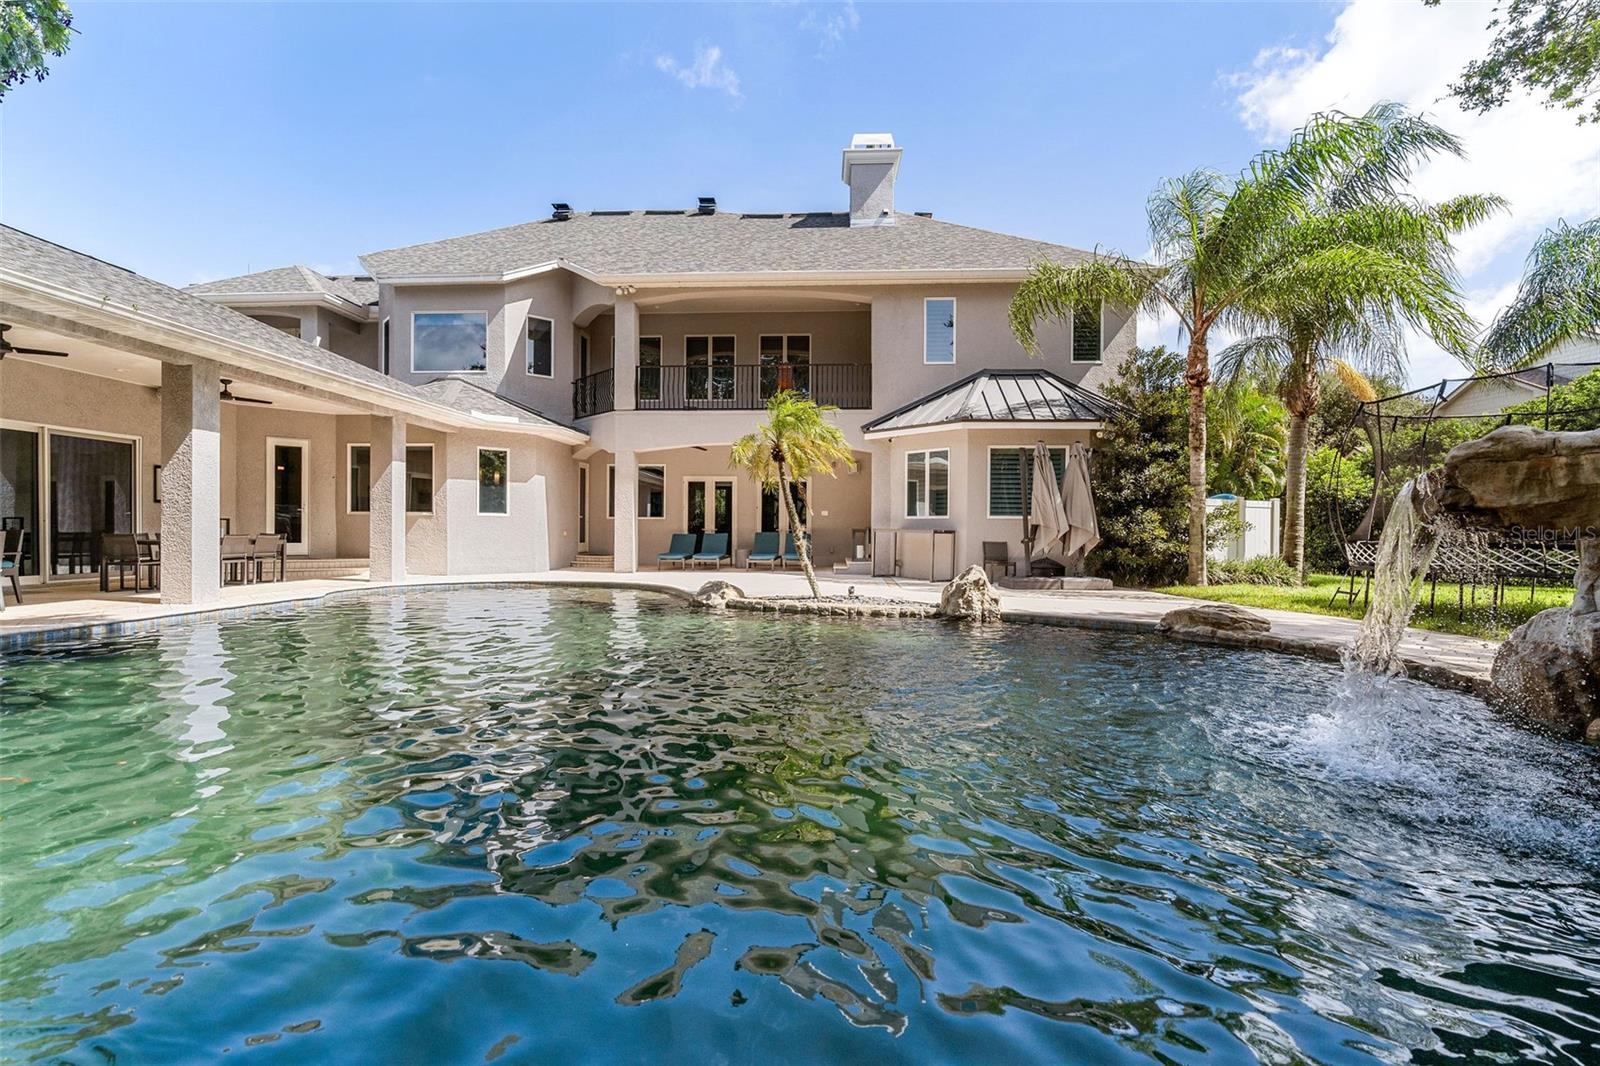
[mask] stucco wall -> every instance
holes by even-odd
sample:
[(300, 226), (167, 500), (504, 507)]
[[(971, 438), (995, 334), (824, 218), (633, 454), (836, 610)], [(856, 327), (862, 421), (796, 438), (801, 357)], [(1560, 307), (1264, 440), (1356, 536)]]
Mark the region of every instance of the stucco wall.
[(226, 482), (231, 471), (236, 493), (230, 509), (225, 509), (221, 516), (232, 520), (231, 529), (240, 535), (270, 532), (273, 527), (267, 501), (269, 468), (267, 441), (271, 437), (306, 441), (306, 511), (303, 521), (308, 555), (317, 558), (338, 557), (338, 471), (343, 462), (342, 450), (338, 446), (335, 416), (276, 408), (233, 406), (232, 448), (224, 435), (223, 471)]
[[(568, 446), (520, 435), (464, 432), (450, 435), (443, 466), (443, 481), (436, 476), (436, 506), (443, 504), (448, 532), (448, 569), (453, 574), (514, 573), (570, 566), (577, 546), (577, 468)], [(478, 514), (478, 448), (500, 448), (509, 452), (508, 514)]]

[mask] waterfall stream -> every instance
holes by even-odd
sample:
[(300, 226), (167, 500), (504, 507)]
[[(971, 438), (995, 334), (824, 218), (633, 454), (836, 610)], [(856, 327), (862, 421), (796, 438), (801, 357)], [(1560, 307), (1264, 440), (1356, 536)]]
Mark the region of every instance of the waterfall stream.
[(1447, 524), (1443, 517), (1425, 518), (1422, 512), (1427, 491), (1426, 483), (1407, 481), (1396, 496), (1383, 527), (1376, 552), (1368, 608), (1355, 639), (1342, 655), (1347, 666), (1383, 676), (1402, 676), (1405, 672), (1398, 648), (1420, 596), (1422, 582)]

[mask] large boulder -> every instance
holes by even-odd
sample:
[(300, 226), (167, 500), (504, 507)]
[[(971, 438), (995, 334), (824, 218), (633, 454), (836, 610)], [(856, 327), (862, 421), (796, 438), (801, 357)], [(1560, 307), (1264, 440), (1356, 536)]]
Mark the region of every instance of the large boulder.
[(714, 609), (725, 608), (731, 598), (744, 598), (744, 593), (739, 588), (728, 582), (720, 580), (714, 580), (704, 584), (695, 595), (694, 601), (697, 605)]
[(1158, 631), (1179, 635), (1221, 632), (1242, 633), (1263, 633), (1270, 630), (1270, 621), (1263, 616), (1234, 605), (1215, 603), (1206, 603), (1170, 611), (1158, 621)]
[(1600, 430), (1581, 432), (1552, 432), (1525, 426), (1504, 426), (1450, 450), (1441, 469), (1432, 476), (1432, 493), (1439, 508), (1472, 524), (1508, 529), (1515, 527), (1568, 539), (1600, 525)]
[(981, 567), (972, 564), (946, 585), (942, 592), (940, 602), (940, 615), (948, 618), (967, 619), (980, 622), (998, 621), (1000, 617), (1000, 602)]
[(1515, 630), (1497, 652), (1491, 674), (1496, 700), (1545, 725), (1564, 737), (1600, 742), (1600, 679), (1600, 613), (1578, 614), (1564, 607), (1545, 610)]

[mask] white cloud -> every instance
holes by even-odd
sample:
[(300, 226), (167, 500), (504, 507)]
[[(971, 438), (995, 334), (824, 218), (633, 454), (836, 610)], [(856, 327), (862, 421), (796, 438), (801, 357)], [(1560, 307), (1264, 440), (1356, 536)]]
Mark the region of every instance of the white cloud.
[(736, 72), (722, 62), (722, 49), (715, 44), (697, 48), (693, 63), (687, 66), (680, 65), (676, 58), (667, 54), (657, 55), (655, 62), (657, 69), (677, 79), (689, 89), (708, 88), (724, 92), (734, 99), (741, 99), (740, 80)]
[[(1572, 220), (1600, 215), (1600, 129), (1577, 125), (1569, 112), (1551, 111), (1526, 94), (1515, 94), (1504, 107), (1481, 116), (1461, 111), (1446, 92), (1468, 60), (1484, 54), (1491, 36), (1486, 27), (1491, 8), (1476, 4), (1429, 6), (1381, 0), (1354, 0), (1343, 9), (1320, 50), (1277, 45), (1263, 50), (1249, 70), (1231, 75), (1228, 82), (1238, 90), (1239, 117), (1267, 143), (1277, 143), (1314, 112), (1336, 108), (1354, 114), (1381, 100), (1395, 100), (1428, 114), (1464, 141), (1467, 159), (1438, 159), (1422, 167), (1415, 180), (1418, 193), (1436, 199), (1467, 192), (1494, 192), (1510, 200), (1510, 211), (1463, 236), (1457, 244), (1466, 293), (1481, 324), (1509, 299), (1526, 250), (1538, 233), (1560, 218)], [(1434, 346), (1420, 340), (1412, 345), (1412, 380), (1418, 384), (1463, 372), (1459, 365)]]
[(841, 43), (845, 35), (859, 28), (860, 16), (852, 0), (845, 0), (844, 4), (832, 4), (816, 7), (808, 7), (801, 22), (801, 28), (816, 33), (823, 49), (827, 50)]

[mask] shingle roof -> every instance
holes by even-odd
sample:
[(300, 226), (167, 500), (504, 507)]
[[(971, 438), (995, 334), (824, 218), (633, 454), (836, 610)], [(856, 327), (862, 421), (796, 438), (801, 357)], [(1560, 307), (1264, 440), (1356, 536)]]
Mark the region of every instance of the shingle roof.
[(202, 295), (259, 294), (290, 295), (295, 294), (330, 295), (363, 307), (378, 302), (378, 285), (372, 278), (364, 275), (326, 275), (305, 266), (295, 265), (187, 286), (187, 291)]
[(576, 213), (566, 221), (545, 219), (472, 235), (370, 253), (360, 258), (370, 272), (379, 277), (497, 277), (560, 260), (603, 277), (690, 273), (1024, 270), (1043, 257), (1068, 262), (1087, 260), (1089, 252), (915, 215), (897, 214), (894, 225), (851, 228), (847, 213), (759, 214), (631, 211)]
[(556, 421), (531, 408), (515, 402), (475, 383), (458, 378), (445, 377), (418, 384), (418, 390), (437, 402), (488, 423), (503, 423), (508, 420), (531, 426), (558, 426), (580, 432), (575, 427)]
[[(475, 405), (467, 408), (455, 400), (453, 390), (417, 388), (328, 350), (307, 343), (231, 309), (109, 263), (0, 224), (0, 271), (8, 271), (109, 304), (137, 311), (179, 327), (228, 340), (309, 368), (330, 372), (403, 398), (439, 405), (469, 415), (476, 409), (506, 415), (510, 411), (490, 408), (483, 396), (475, 397)], [(510, 405), (522, 424), (571, 428), (530, 410)]]
[(1045, 370), (983, 370), (863, 425), (862, 432), (877, 433), (967, 422), (1103, 422), (1117, 407), (1105, 397)]

